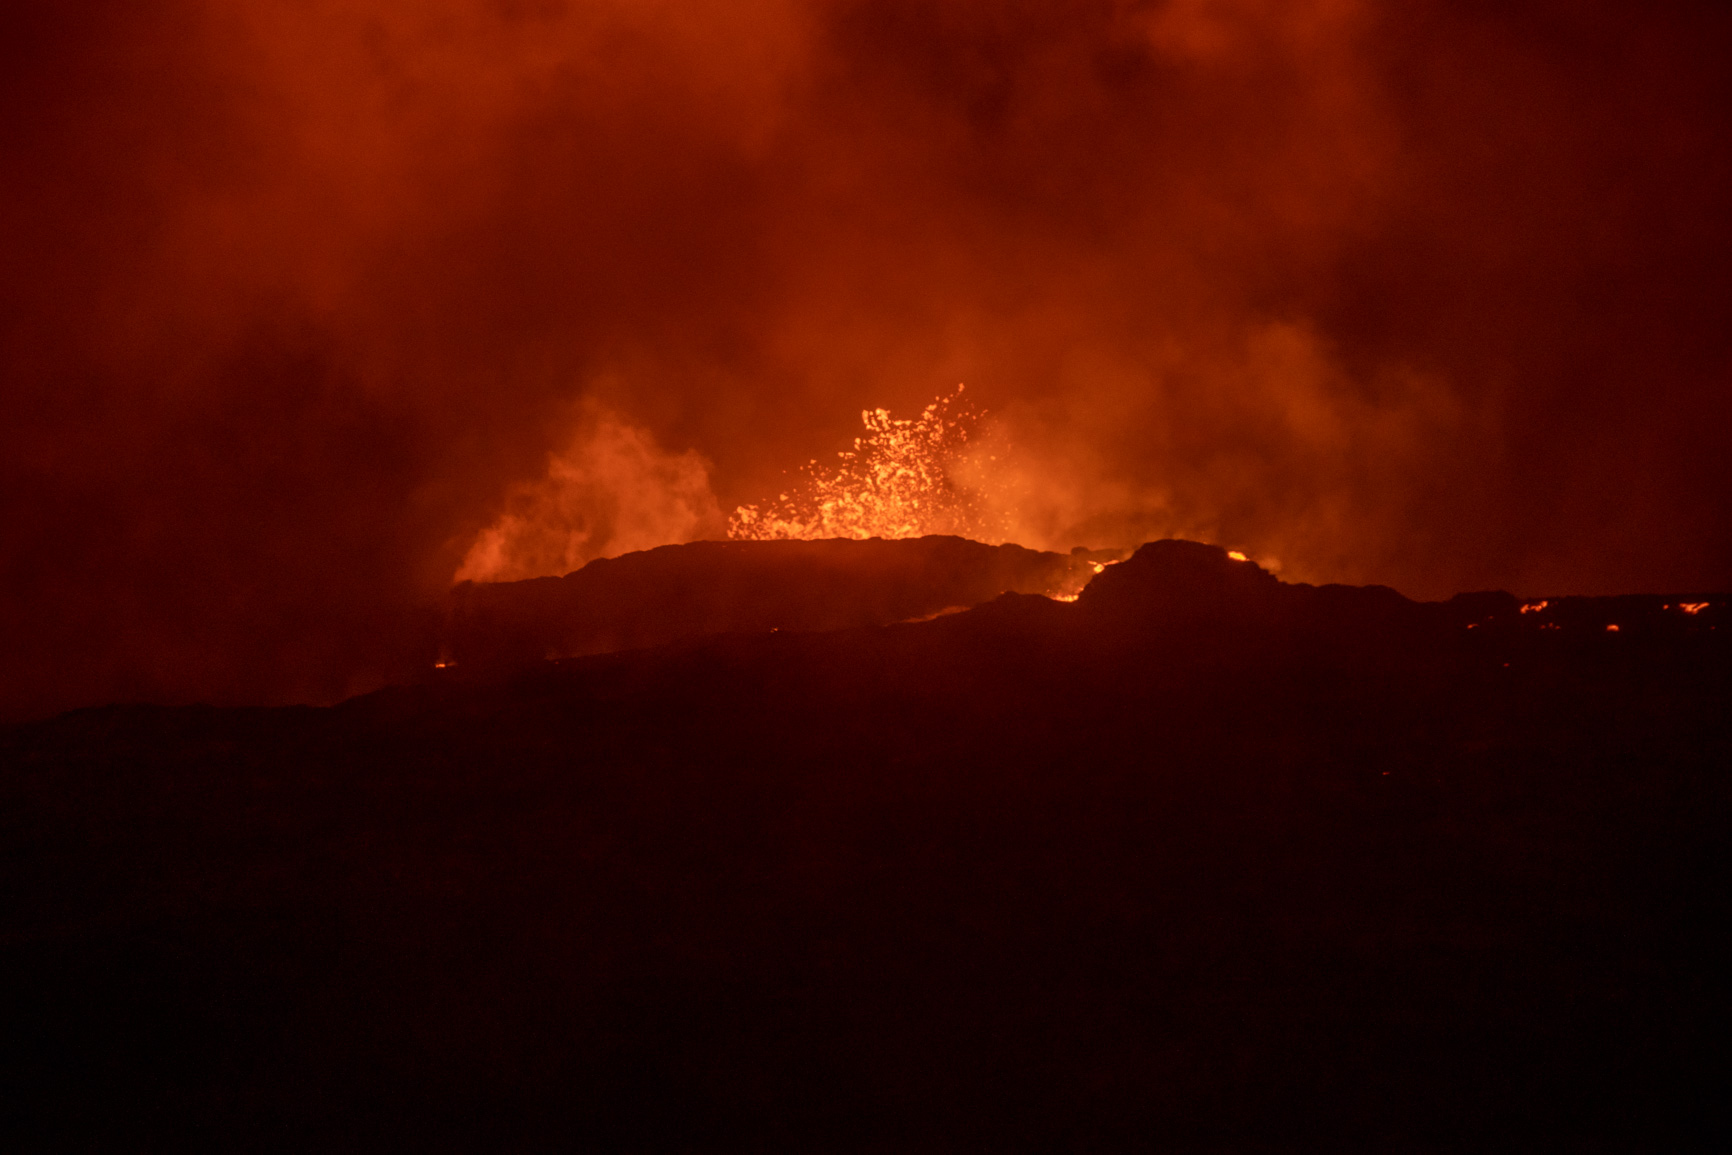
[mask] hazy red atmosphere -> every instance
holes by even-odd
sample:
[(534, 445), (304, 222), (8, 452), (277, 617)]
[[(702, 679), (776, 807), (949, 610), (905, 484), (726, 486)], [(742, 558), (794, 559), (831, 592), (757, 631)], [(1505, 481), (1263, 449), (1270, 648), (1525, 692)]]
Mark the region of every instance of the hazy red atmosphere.
[(1116, 547), (1165, 536), (1198, 537), (1279, 561), (1287, 580), (1387, 583), (1417, 598), (1496, 586), (1531, 595), (1732, 588), (1732, 324), (1732, 19), (1724, 5), (1380, 4), (1351, 0), (987, 3), (551, 0), (18, 3), (0, 36), (0, 565), (0, 718), (118, 700), (327, 701), (380, 683), (422, 606), (445, 590), (480, 534), (559, 461), (578, 476), (579, 560), (726, 531), (726, 511), (773, 496), (788, 472), (846, 446), (865, 407), (910, 414), (963, 381), (985, 418), (1009, 537), (1033, 548)]

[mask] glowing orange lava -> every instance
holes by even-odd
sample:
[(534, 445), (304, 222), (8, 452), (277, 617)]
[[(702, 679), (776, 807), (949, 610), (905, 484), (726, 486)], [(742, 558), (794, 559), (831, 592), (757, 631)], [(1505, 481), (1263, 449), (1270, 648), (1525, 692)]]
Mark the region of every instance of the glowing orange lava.
[(1550, 601), (1543, 600), (1539, 602), (1524, 604), (1520, 607), (1520, 613), (1525, 614), (1532, 612), (1540, 612), (1546, 609)]
[(1699, 613), (1704, 609), (1708, 607), (1709, 603), (1705, 601), (1703, 602), (1693, 602), (1679, 603), (1679, 608), (1687, 614), (1694, 615)]
[(766, 505), (741, 505), (728, 520), (730, 539), (906, 538), (941, 533), (981, 537), (974, 495), (956, 484), (950, 473), (980, 415), (959, 404), (964, 388), (961, 384), (956, 391), (929, 404), (918, 418), (898, 419), (882, 408), (861, 412), (866, 434), (856, 439), (852, 450), (842, 452), (834, 472), (823, 471), (816, 460), (807, 465), (802, 483)]

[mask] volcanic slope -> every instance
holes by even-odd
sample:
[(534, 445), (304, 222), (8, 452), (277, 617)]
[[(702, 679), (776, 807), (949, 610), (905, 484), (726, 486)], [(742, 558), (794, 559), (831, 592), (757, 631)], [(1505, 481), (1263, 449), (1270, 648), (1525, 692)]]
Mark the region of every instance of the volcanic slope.
[(445, 602), (438, 648), (448, 667), (490, 675), (546, 660), (649, 647), (702, 636), (735, 632), (820, 631), (888, 624), (976, 606), (1006, 592), (1074, 596), (1103, 564), (1122, 559), (1125, 551), (1075, 549), (1069, 556), (936, 535), (913, 539), (729, 541), (700, 541), (595, 560), (568, 575), (498, 583), (460, 582)]
[(1073, 605), (1016, 593), (931, 621), (828, 632), (734, 634), (544, 665), (493, 681), (439, 678), (322, 709), (101, 708), (0, 732), (9, 1133), (41, 1147), (684, 1151), (867, 1150), (1653, 1149), (1681, 1146), (1719, 1119), (1724, 1053), (1732, 650), (1725, 597), (1526, 602), (1495, 593), (1417, 605), (1388, 590), (1292, 586), (1208, 546), (1161, 541), (1099, 574)]

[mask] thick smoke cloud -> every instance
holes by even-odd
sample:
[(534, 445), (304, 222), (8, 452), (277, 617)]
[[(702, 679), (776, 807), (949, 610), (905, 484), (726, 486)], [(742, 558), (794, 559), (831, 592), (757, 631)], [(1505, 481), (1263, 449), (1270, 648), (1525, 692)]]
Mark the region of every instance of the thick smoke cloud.
[[(1173, 532), (1208, 537), (1281, 561), (1290, 578), (1386, 582), (1420, 597), (1485, 586), (1580, 592), (1732, 586), (1732, 470), (1722, 449), (1732, 351), (1724, 319), (1732, 294), (1732, 27), (1717, 5), (1375, 4), (1355, 0), (987, 3), (464, 0), (261, 3), (13, 4), (1, 50), (0, 197), (4, 709), (13, 715), (124, 697), (234, 701), (327, 700), (389, 678), (422, 606), (446, 585), (485, 533), (585, 444), (613, 446), (625, 479), (610, 492), (602, 458), (572, 463), (561, 515), (598, 527), (623, 508), (691, 512), (691, 525), (774, 493), (787, 471), (843, 446), (867, 405), (911, 412), (960, 380), (997, 421), (998, 485), (1018, 537), (1039, 546), (1105, 545)], [(683, 491), (618, 503), (659, 477)]]

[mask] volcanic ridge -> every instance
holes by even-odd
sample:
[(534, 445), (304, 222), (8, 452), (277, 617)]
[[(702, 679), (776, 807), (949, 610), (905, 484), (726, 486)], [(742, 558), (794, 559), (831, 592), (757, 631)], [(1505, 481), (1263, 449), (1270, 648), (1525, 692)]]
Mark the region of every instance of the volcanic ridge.
[(1732, 600), (1718, 594), (1525, 600), (1495, 591), (1418, 604), (1387, 588), (1293, 585), (1222, 549), (1178, 540), (1069, 556), (932, 536), (920, 540), (691, 543), (594, 563), (562, 578), (456, 587), (442, 612), (424, 678), (326, 708), (98, 707), (0, 731), (11, 1130), (34, 1146), (671, 1151), (858, 1150), (1622, 1149), (1682, 1144), (1713, 1122), (1724, 1059), (1727, 767), (1732, 764)]

